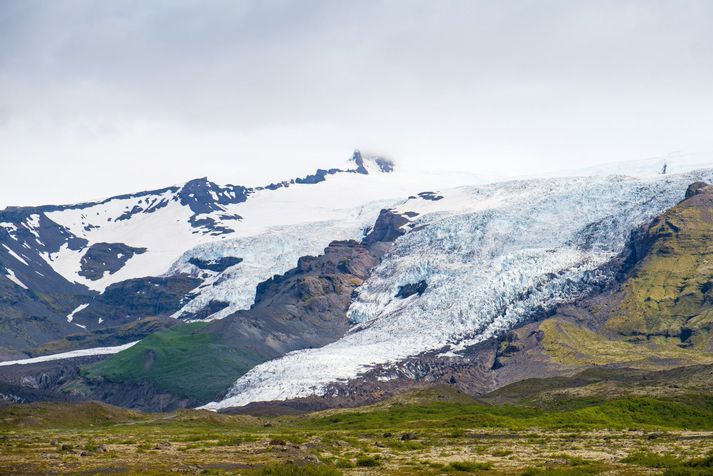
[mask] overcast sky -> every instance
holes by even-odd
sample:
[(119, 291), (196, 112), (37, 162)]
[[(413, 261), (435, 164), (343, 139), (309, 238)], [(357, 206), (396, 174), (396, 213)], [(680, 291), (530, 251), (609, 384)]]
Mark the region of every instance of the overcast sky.
[(0, 0), (0, 205), (75, 201), (173, 184), (206, 175), (220, 182), (251, 184), (290, 177), (320, 167), (340, 165), (355, 147), (392, 157), (401, 168), (471, 170), (485, 174), (516, 175), (665, 155), (677, 151), (713, 154), (713, 1), (542, 1), (417, 1), (308, 1), (156, 1), (66, 1)]

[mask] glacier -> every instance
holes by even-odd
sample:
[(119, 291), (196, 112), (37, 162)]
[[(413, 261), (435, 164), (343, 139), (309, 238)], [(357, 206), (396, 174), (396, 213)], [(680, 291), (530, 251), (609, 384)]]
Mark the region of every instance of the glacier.
[[(566, 303), (613, 279), (613, 271), (603, 266), (623, 250), (631, 232), (683, 199), (687, 186), (696, 180), (712, 181), (712, 169), (643, 179), (621, 176), (558, 178), (507, 182), (476, 187), (463, 187), (439, 192), (444, 198), (436, 201), (413, 197), (394, 207), (398, 213), (411, 212), (418, 214), (384, 259), (360, 288), (347, 314), (354, 327), (340, 340), (321, 348), (296, 351), (257, 366), (235, 382), (223, 400), (202, 407), (213, 410), (263, 401), (280, 400), (326, 394), (330, 384), (352, 380), (376, 365), (389, 365), (431, 350), (454, 353), (515, 326), (532, 313)], [(414, 295), (403, 299), (396, 296), (401, 286), (424, 281), (429, 284), (422, 296)]]

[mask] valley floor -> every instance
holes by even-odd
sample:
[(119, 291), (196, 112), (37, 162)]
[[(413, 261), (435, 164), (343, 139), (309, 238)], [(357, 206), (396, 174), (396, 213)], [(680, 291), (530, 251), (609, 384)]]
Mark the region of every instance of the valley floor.
[(448, 390), (420, 391), (372, 406), (295, 415), (271, 416), (226, 415), (192, 410), (168, 414), (145, 414), (96, 403), (41, 403), (0, 407), (0, 474), (89, 474), (342, 475), (385, 474), (416, 475), (464, 474), (582, 475), (597, 474), (713, 474), (713, 401), (708, 397), (690, 395), (672, 400), (635, 397), (596, 401), (590, 399), (533, 405), (494, 405)]

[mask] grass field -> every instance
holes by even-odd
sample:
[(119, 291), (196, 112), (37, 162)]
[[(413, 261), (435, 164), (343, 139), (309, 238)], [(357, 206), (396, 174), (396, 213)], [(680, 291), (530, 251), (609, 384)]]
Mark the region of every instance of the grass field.
[(605, 474), (713, 474), (713, 399), (691, 396), (676, 399), (624, 398), (605, 401), (573, 400), (563, 407), (542, 407), (518, 405), (489, 405), (460, 394), (441, 389), (408, 394), (395, 400), (360, 409), (334, 410), (296, 416), (264, 417), (216, 414), (198, 411), (184, 411), (168, 414), (143, 414), (101, 404), (38, 404), (9, 406), (0, 410), (0, 474), (171, 474), (324, 475), (390, 474), (409, 475), (473, 474), (574, 475)]

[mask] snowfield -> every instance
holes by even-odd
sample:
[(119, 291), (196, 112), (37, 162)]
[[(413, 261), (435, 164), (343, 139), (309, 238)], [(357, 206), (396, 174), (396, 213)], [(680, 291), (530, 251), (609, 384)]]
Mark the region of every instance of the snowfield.
[[(696, 180), (713, 181), (713, 170), (640, 179), (619, 176), (566, 178), (514, 181), (478, 187), (466, 187), (439, 192), (441, 200), (409, 199), (396, 207), (399, 212), (418, 212), (413, 230), (397, 240), (394, 248), (359, 289), (359, 295), (347, 313), (354, 326), (345, 337), (325, 347), (298, 351), (257, 366), (237, 381), (222, 401), (210, 403), (204, 407), (213, 410), (262, 401), (279, 400), (325, 394), (329, 384), (354, 378), (375, 365), (386, 365), (429, 351), (456, 352), (512, 327), (534, 311), (570, 301), (613, 278), (602, 266), (623, 250), (630, 232), (681, 200), (688, 185)], [(429, 285), (422, 296), (414, 295), (404, 299), (395, 297), (401, 286), (425, 281)]]

